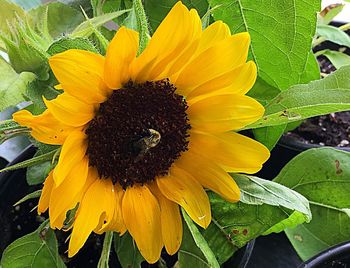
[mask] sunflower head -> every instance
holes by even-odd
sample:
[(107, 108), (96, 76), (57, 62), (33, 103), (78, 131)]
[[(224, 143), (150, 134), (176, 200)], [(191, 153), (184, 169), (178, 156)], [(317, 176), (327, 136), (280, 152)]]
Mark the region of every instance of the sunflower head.
[(122, 234), (128, 231), (134, 239), (141, 253), (149, 263), (158, 261), (163, 245), (169, 254), (174, 254), (179, 248), (182, 238), (182, 224), (179, 206), (199, 225), (205, 228), (211, 223), (210, 203), (204, 188), (214, 191), (230, 202), (238, 201), (240, 197), (239, 189), (228, 172), (256, 173), (269, 156), (269, 152), (264, 146), (253, 140), (234, 132), (262, 117), (264, 109), (257, 101), (245, 95), (256, 81), (256, 65), (252, 62), (246, 62), (250, 40), (248, 33), (232, 34), (227, 26), (219, 20), (202, 31), (200, 18), (195, 10), (189, 10), (179, 1), (172, 9), (154, 34), (145, 50), (138, 56), (138, 33), (124, 27), (120, 28), (110, 43), (105, 56), (82, 50), (71, 49), (50, 57), (49, 62), (63, 92), (54, 100), (44, 100), (48, 110), (35, 117), (25, 109), (14, 114), (14, 120), (20, 124), (31, 128), (31, 135), (40, 142), (62, 146), (58, 163), (46, 179), (38, 208), (39, 213), (49, 210), (51, 228), (63, 229), (67, 213), (78, 205), (69, 246), (69, 256), (75, 255), (92, 232), (116, 231)]

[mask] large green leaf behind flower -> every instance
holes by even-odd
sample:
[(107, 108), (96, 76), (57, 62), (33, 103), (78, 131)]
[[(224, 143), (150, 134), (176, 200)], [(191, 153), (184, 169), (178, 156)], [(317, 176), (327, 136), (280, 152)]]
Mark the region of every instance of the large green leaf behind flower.
[[(265, 95), (265, 103), (270, 99), (271, 93), (278, 89), (283, 91), (293, 85), (308, 82), (319, 78), (319, 71), (317, 63), (312, 53), (311, 48), (312, 39), (315, 33), (316, 27), (316, 17), (317, 13), (320, 9), (320, 0), (303, 1), (285, 0), (264, 0), (260, 1), (242, 0), (209, 0), (215, 20), (222, 20), (228, 24), (233, 33), (249, 31), (251, 37), (250, 58), (257, 63), (259, 79), (257, 83), (250, 94), (254, 97), (256, 96), (260, 99)], [(285, 130), (285, 126), (258, 129), (254, 130), (255, 137), (263, 143), (271, 150)], [(270, 90), (266, 90), (261, 84), (266, 84), (270, 86)]]

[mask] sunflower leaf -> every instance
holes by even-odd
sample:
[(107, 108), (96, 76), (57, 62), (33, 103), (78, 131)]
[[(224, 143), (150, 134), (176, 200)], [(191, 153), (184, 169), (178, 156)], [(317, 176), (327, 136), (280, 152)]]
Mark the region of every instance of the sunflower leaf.
[(0, 111), (2, 111), (9, 106), (13, 106), (25, 100), (23, 95), (25, 91), (27, 84), (35, 79), (36, 76), (33, 73), (25, 72), (18, 74), (14, 71), (10, 65), (0, 56), (0, 79), (1, 83), (0, 88)]
[[(16, 18), (16, 16), (23, 17), (25, 14), (24, 10), (19, 6), (14, 3), (10, 2), (6, 0), (0, 0), (0, 8), (1, 12), (0, 21), (0, 31), (1, 35), (6, 35), (10, 34), (10, 29), (8, 26), (8, 22), (13, 22)], [(3, 42), (2, 38), (0, 36), (0, 49), (6, 50), (5, 49), (5, 45)]]
[(118, 257), (118, 259), (120, 263), (123, 268), (140, 268), (141, 264), (144, 260), (130, 234), (128, 232), (121, 236), (120, 238), (119, 234), (115, 233), (114, 236), (114, 249)]
[(231, 176), (233, 176), (241, 191), (241, 196), (240, 201), (246, 204), (257, 205), (267, 204), (274, 206), (281, 206), (285, 208), (301, 212), (306, 216), (308, 221), (312, 220), (311, 219), (311, 214), (308, 200), (300, 194), (282, 185), (272, 181), (266, 180), (253, 176), (235, 174)]
[(350, 65), (350, 56), (344, 53), (337, 51), (330, 50), (328, 49), (324, 49), (326, 50), (318, 51), (317, 53), (318, 55), (322, 55), (328, 58), (334, 66), (337, 70), (338, 69), (344, 66)]
[(252, 128), (257, 128), (267, 126), (274, 126), (302, 120), (307, 118), (329, 113), (342, 111), (350, 109), (350, 78), (349, 74), (350, 70), (350, 66), (345, 66), (325, 78), (321, 80), (313, 81), (308, 84), (301, 84), (293, 86), (277, 95), (265, 108), (265, 114), (260, 120), (246, 127), (247, 129)]
[[(79, 25), (84, 22), (84, 18), (81, 12), (67, 5), (60, 2), (54, 2), (41, 5), (36, 8), (29, 11), (28, 16), (30, 19), (31, 23), (43, 32), (43, 26), (47, 25), (47, 30), (50, 35), (54, 39), (65, 35), (70, 33)], [(64, 16), (61, 15), (64, 14)]]
[(337, 27), (336, 27), (329, 25), (320, 24), (318, 25), (317, 26), (317, 33), (318, 35), (323, 37), (327, 40), (340, 45), (342, 46), (346, 46), (350, 48), (350, 36), (346, 33)]
[(287, 188), (282, 185), (255, 177), (234, 174), (234, 177), (241, 190), (241, 201), (237, 203), (231, 203), (226, 201), (214, 193), (209, 193), (212, 210), (212, 222), (207, 229), (202, 231), (203, 236), (207, 241), (209, 246), (215, 254), (220, 264), (228, 260), (233, 254), (237, 250), (245, 245), (251, 240), (259, 236), (273, 232), (279, 232), (288, 227), (293, 227), (300, 223), (311, 220), (311, 214), (309, 209), (308, 202), (303, 196)]
[(259, 77), (271, 85), (281, 90), (285, 90), (296, 83), (307, 82), (311, 80), (305, 80), (304, 73), (310, 53), (312, 40), (316, 30), (317, 13), (320, 9), (320, 0), (304, 1), (275, 0), (263, 1), (236, 0), (209, 0), (210, 7), (220, 6), (213, 11), (213, 16), (215, 20), (221, 20), (228, 24), (233, 33), (244, 32), (249, 32), (251, 37), (250, 58), (254, 60), (257, 65)]
[(11, 244), (7, 247), (3, 253), (0, 266), (3, 268), (11, 268), (34, 267), (43, 267), (62, 268), (66, 267), (58, 252), (58, 247), (56, 238), (53, 230), (49, 228), (49, 224), (46, 220), (37, 230), (16, 240)]
[(300, 154), (288, 163), (274, 180), (275, 182), (280, 183), (298, 192), (303, 195), (309, 200), (313, 218), (310, 223), (300, 225), (292, 229), (287, 229), (286, 234), (301, 258), (305, 260), (334, 245), (350, 239), (350, 214), (349, 216), (350, 202), (349, 196), (350, 188), (350, 153), (329, 148), (319, 148), (308, 150)]
[(51, 55), (54, 55), (58, 53), (61, 53), (67, 50), (72, 49), (79, 49), (89, 51), (96, 53), (100, 53), (99, 52), (89, 39), (84, 38), (80, 37), (74, 38), (65, 37), (56, 41), (48, 48), (47, 53)]
[(219, 268), (220, 266), (217, 260), (215, 255), (202, 235), (196, 226), (191, 219), (183, 209), (181, 209), (184, 220), (186, 224), (185, 231), (184, 231), (186, 235), (183, 239), (179, 253), (179, 268), (186, 267), (206, 267)]

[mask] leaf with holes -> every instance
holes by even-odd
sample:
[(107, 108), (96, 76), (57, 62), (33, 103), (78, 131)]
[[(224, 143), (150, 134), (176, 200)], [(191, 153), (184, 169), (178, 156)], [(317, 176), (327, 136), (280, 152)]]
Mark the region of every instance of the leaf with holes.
[(310, 221), (311, 217), (308, 201), (301, 195), (277, 183), (250, 176), (234, 174), (233, 176), (238, 185), (241, 190), (241, 202), (235, 203), (227, 202), (217, 195), (213, 193), (209, 193), (212, 210), (212, 222), (207, 229), (202, 231), (202, 235), (206, 239), (209, 246), (216, 256), (217, 260), (221, 264), (228, 260), (237, 249), (242, 247), (251, 240), (259, 236), (273, 232), (279, 232), (288, 227), (292, 227), (306, 221)]
[(282, 184), (302, 194), (309, 200), (313, 218), (310, 223), (304, 224), (292, 229), (287, 229), (286, 233), (301, 258), (305, 260), (334, 245), (350, 239), (350, 200), (349, 196), (350, 188), (350, 153), (329, 148), (319, 148), (317, 149), (311, 149), (300, 154), (288, 163), (274, 181)]

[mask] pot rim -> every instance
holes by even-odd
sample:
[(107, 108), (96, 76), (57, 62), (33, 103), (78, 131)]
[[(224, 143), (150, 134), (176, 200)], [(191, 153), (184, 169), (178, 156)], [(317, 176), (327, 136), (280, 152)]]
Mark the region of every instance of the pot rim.
[(340, 255), (345, 254), (350, 255), (350, 241), (348, 241), (336, 245), (325, 250), (313, 257), (307, 261), (301, 264), (298, 268), (311, 268), (324, 267), (319, 265), (321, 265), (328, 261), (330, 261), (336, 257)]
[(299, 151), (300, 152), (304, 151), (308, 149), (315, 148), (319, 148), (330, 147), (339, 150), (350, 152), (350, 147), (329, 146), (317, 145), (319, 144), (304, 143), (295, 138), (291, 136), (283, 135), (279, 141), (278, 144), (283, 147), (288, 149), (295, 150)]

